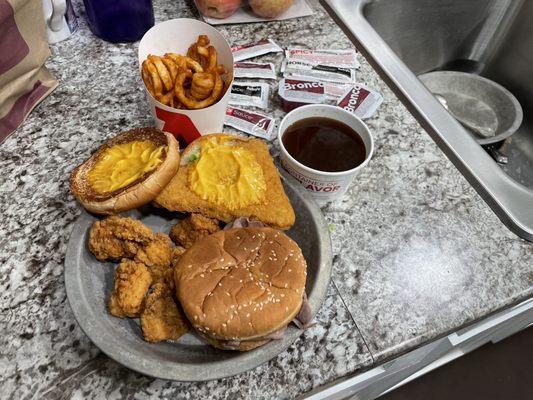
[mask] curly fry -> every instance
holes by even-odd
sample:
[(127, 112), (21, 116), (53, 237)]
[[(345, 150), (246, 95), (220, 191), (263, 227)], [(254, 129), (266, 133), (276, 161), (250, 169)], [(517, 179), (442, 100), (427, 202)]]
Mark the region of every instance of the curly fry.
[(219, 74), (213, 74), (215, 81), (211, 95), (205, 99), (201, 101), (196, 100), (189, 98), (186, 94), (183, 86), (187, 78), (191, 77), (191, 73), (180, 73), (177, 78), (175, 85), (175, 92), (176, 96), (182, 104), (189, 109), (199, 109), (207, 107), (213, 104), (218, 100), (223, 87), (223, 82)]
[(154, 97), (156, 96), (153, 85), (151, 80), (149, 71), (148, 70), (146, 65), (146, 61), (144, 61), (142, 65), (141, 72), (143, 81), (144, 81), (146, 87), (150, 94)]
[(172, 87), (175, 80), (176, 79), (178, 72), (178, 68), (176, 64), (172, 59), (167, 57), (163, 57), (161, 60), (165, 65), (168, 70), (168, 73), (169, 71), (172, 82)]
[(215, 70), (214, 72), (218, 73), (219, 75), (223, 75), (228, 73), (228, 72), (227, 68), (223, 65), (218, 65)]
[(186, 57), (185, 60), (187, 68), (195, 72), (195, 73), (199, 73), (204, 72), (204, 70), (202, 66), (196, 61), (188, 57)]
[(197, 43), (193, 43), (188, 49), (186, 56), (198, 62), (202, 61), (201, 60), (200, 56), (197, 49), (198, 48), (198, 44)]
[(180, 72), (184, 71), (187, 69), (185, 61), (185, 56), (174, 53), (166, 53), (164, 56), (165, 58), (170, 59), (174, 62), (177, 67), (179, 73)]
[(198, 45), (204, 47), (209, 45), (210, 44), (210, 40), (207, 35), (199, 35), (197, 42)]
[(230, 71), (226, 73), (225, 83), (224, 84), (224, 88), (222, 92), (222, 96), (229, 90), (233, 79), (233, 72)]
[(149, 55), (148, 58), (154, 65), (161, 80), (164, 86), (167, 91), (172, 89), (173, 85), (173, 80), (172, 80), (168, 70), (163, 62), (162, 63), (161, 57), (154, 55)]
[(166, 93), (156, 97), (158, 101), (165, 105), (169, 105), (169, 106), (173, 107), (173, 105), (174, 91), (170, 91)]
[(192, 76), (191, 88), (190, 91), (191, 97), (197, 100), (203, 100), (207, 98), (211, 93), (214, 87), (215, 82), (212, 73), (197, 73)]
[(149, 79), (151, 83), (151, 87), (153, 88), (153, 93), (157, 96), (162, 95), (163, 89), (163, 84), (160, 78), (157, 70), (151, 60), (148, 59), (143, 62), (143, 68), (146, 68)]

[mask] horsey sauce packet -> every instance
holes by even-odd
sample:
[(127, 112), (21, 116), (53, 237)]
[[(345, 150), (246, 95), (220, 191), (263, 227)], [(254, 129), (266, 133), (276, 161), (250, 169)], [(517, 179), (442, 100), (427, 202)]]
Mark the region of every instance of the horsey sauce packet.
[(357, 83), (356, 85), (347, 90), (337, 103), (338, 106), (362, 119), (371, 117), (383, 101), (383, 97), (378, 93)]
[(321, 50), (323, 49), (314, 50), (294, 48), (290, 48), (285, 51), (286, 58), (290, 61), (302, 61), (313, 64), (317, 64), (356, 69), (360, 67), (355, 50), (351, 49), (343, 50)]
[(283, 52), (282, 48), (278, 45), (271, 39), (264, 39), (257, 42), (242, 45), (238, 45), (231, 48), (234, 58), (234, 62), (236, 62), (255, 57), (269, 53), (274, 52)]
[(347, 83), (355, 82), (355, 70), (353, 69), (329, 65), (319, 64), (315, 64), (298, 60), (285, 60), (282, 66), (281, 73), (282, 71), (284, 77), (293, 77), (317, 79), (334, 82)]
[(265, 83), (245, 82), (234, 82), (231, 89), (231, 97), (230, 95), (229, 103), (233, 105), (250, 106), (265, 109), (268, 107), (269, 85)]
[(325, 87), (325, 83), (317, 80), (308, 80), (293, 78), (285, 78), (280, 80), (278, 93), (282, 100), (283, 107), (285, 111), (289, 111), (300, 106), (307, 104), (315, 104), (324, 103), (326, 100)]
[(254, 112), (252, 112), (238, 108), (228, 107), (226, 113), (224, 124), (244, 132), (267, 140), (273, 140), (274, 119), (264, 115)]
[(269, 79), (276, 79), (276, 74), (274, 65), (270, 63), (244, 62), (235, 62), (233, 72), (235, 78), (246, 78)]

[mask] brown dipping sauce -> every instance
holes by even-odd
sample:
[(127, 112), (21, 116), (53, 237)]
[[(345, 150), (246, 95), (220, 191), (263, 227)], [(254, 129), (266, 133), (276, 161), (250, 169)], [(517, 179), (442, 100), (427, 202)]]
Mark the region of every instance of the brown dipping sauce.
[(357, 132), (347, 125), (337, 120), (321, 117), (313, 117), (300, 120), (288, 127), (282, 138), (283, 145), (291, 156), (304, 165), (313, 169), (328, 172), (337, 172), (350, 170), (363, 163), (366, 157), (366, 149), (363, 141)]

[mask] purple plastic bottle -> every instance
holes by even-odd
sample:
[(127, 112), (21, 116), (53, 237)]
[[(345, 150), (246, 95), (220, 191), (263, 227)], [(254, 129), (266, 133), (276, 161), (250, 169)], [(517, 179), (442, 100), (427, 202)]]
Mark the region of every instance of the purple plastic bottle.
[(149, 29), (154, 25), (154, 18), (152, 0), (84, 0), (87, 18), (91, 31), (100, 38), (110, 42), (133, 42), (139, 40), (144, 34)]

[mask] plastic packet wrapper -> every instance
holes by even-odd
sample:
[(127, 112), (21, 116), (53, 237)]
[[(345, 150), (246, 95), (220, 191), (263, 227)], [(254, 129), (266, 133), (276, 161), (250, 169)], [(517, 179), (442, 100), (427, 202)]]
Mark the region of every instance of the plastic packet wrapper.
[(264, 39), (257, 42), (234, 46), (231, 48), (234, 58), (235, 62), (244, 60), (273, 52), (283, 52), (282, 48), (278, 45), (271, 39)]
[(338, 50), (311, 49), (289, 48), (285, 51), (286, 59), (292, 61), (301, 61), (313, 64), (317, 64), (333, 66), (352, 69), (357, 69), (361, 66), (357, 58), (357, 54), (354, 49)]
[(291, 110), (306, 104), (318, 104), (326, 102), (327, 98), (325, 91), (325, 83), (317, 80), (308, 80), (296, 78), (282, 78), (279, 83), (278, 93), (282, 100), (283, 109), (286, 111), (291, 111)]
[(357, 84), (352, 87), (341, 97), (337, 103), (338, 106), (362, 119), (371, 117), (376, 111), (383, 101), (383, 97), (379, 93), (360, 84)]
[(315, 64), (298, 60), (284, 60), (281, 71), (284, 77), (294, 77), (312, 79), (317, 79), (325, 81), (345, 83), (355, 83), (355, 70), (353, 69), (335, 66), (319, 64)]
[(234, 105), (258, 107), (258, 108), (265, 109), (268, 107), (269, 85), (265, 83), (251, 82), (234, 82), (231, 91), (231, 95), (229, 100), (229, 104)]
[(274, 64), (270, 63), (263, 63), (244, 61), (242, 62), (236, 62), (234, 65), (233, 77), (238, 78), (245, 78), (268, 79), (276, 79), (276, 74)]
[(251, 135), (259, 137), (268, 140), (272, 140), (274, 137), (274, 131), (275, 123), (274, 119), (262, 114), (241, 109), (240, 108), (228, 107), (226, 113), (224, 124)]

